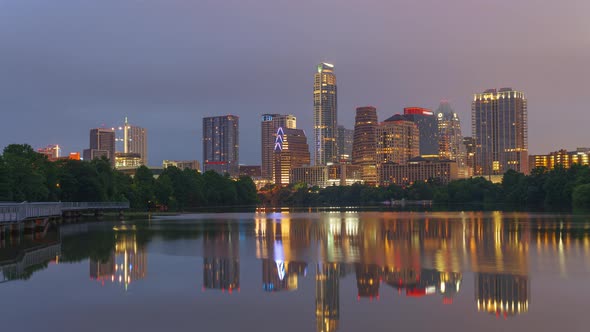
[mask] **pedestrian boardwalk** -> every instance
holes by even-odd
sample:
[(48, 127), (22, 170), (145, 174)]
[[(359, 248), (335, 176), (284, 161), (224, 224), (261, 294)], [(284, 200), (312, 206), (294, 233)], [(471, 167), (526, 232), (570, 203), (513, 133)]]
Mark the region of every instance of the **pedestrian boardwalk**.
[(28, 219), (32, 219), (63, 216), (64, 212), (75, 211), (98, 210), (121, 210), (129, 208), (129, 202), (42, 202), (34, 203), (24, 202), (22, 203), (0, 203), (0, 224), (18, 223)]

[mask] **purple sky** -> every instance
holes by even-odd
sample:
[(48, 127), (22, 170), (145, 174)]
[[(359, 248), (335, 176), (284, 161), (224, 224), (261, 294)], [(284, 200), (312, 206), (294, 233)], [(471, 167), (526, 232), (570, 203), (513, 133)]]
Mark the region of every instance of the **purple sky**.
[(134, 123), (149, 129), (149, 164), (160, 165), (162, 159), (201, 159), (201, 120), (203, 116), (233, 114), (240, 115), (241, 163), (260, 164), (260, 132), (259, 115), (263, 113), (293, 113), (311, 140), (313, 74), (317, 63), (325, 60), (335, 64), (338, 82), (339, 122), (352, 129), (355, 106), (376, 105), (381, 120), (411, 105), (435, 108), (441, 99), (449, 99), (461, 118), (465, 134), (470, 134), (470, 106), (472, 94), (488, 88), (508, 86), (526, 92), (529, 104), (529, 146), (531, 153), (544, 153), (561, 148), (573, 149), (579, 146), (590, 146), (590, 111), (587, 100), (590, 89), (590, 29), (588, 23), (590, 0), (551, 1), (521, 0), (474, 1), (470, 0), (380, 0), (353, 1), (349, 0), (102, 0), (0, 0), (0, 147), (13, 143), (28, 143), (36, 147), (60, 143), (64, 152), (79, 151), (88, 147), (88, 128), (121, 124), (125, 115)]

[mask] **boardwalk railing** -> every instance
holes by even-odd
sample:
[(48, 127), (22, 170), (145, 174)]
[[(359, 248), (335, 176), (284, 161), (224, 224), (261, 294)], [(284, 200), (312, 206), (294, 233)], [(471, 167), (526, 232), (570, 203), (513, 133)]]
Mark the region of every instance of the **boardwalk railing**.
[(27, 219), (42, 218), (42, 217), (61, 216), (63, 212), (70, 211), (95, 210), (120, 210), (129, 208), (129, 202), (58, 202), (32, 203), (24, 202), (22, 203), (0, 203), (0, 224), (5, 223), (17, 223)]

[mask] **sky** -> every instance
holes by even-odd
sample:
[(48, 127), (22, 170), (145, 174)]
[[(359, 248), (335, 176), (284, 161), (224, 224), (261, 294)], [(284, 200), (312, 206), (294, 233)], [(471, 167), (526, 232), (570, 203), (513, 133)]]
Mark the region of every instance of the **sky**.
[(537, 0), (363, 0), (58, 0), (0, 0), (0, 148), (12, 143), (27, 143), (36, 148), (58, 143), (65, 153), (89, 148), (89, 128), (120, 126), (127, 115), (130, 123), (147, 128), (149, 165), (159, 166), (163, 159), (202, 160), (202, 117), (229, 114), (240, 115), (240, 163), (260, 165), (260, 115), (264, 113), (294, 114), (312, 144), (313, 80), (316, 65), (323, 61), (334, 63), (338, 87), (338, 123), (353, 129), (355, 107), (369, 105), (377, 107), (380, 121), (410, 106), (436, 108), (441, 100), (449, 100), (462, 121), (464, 135), (470, 135), (472, 95), (489, 88), (511, 87), (524, 92), (528, 100), (529, 148), (532, 155), (590, 145), (590, 111), (587, 100), (590, 88), (590, 25), (588, 19), (590, 0), (541, 1)]

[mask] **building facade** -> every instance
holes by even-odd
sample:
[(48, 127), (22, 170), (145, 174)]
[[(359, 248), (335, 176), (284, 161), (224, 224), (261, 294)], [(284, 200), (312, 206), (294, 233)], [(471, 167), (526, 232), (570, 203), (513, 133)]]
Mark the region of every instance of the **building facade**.
[(85, 160), (91, 160), (104, 157), (108, 159), (113, 167), (115, 166), (115, 162), (116, 140), (115, 133), (114, 129), (108, 128), (96, 128), (90, 130), (90, 136), (89, 149), (83, 150), (83, 156)]
[(354, 129), (348, 129), (341, 125), (337, 126), (337, 136), (338, 158), (340, 163), (344, 163), (351, 162), (352, 158), (352, 149), (354, 138)]
[(442, 101), (436, 111), (436, 116), (438, 125), (439, 157), (443, 159), (448, 159), (456, 162), (459, 169), (459, 176), (462, 178), (467, 178), (473, 175), (471, 168), (467, 167), (466, 154), (466, 147), (465, 147), (461, 130), (461, 124), (459, 116), (452, 108), (448, 102)]
[(582, 165), (589, 165), (590, 149), (579, 148), (577, 151), (572, 151), (562, 150), (552, 152), (546, 155), (529, 155), (529, 164), (530, 170), (541, 167), (550, 170), (560, 166), (567, 169), (568, 168), (575, 164)]
[(377, 136), (377, 127), (379, 126), (377, 112), (376, 108), (371, 106), (367, 106), (365, 107), (360, 107), (356, 109), (354, 133), (352, 148), (352, 164), (360, 166), (362, 168), (363, 176), (363, 180), (369, 183), (375, 183), (377, 178), (377, 172), (376, 167), (377, 159), (376, 154)]
[(173, 160), (163, 160), (162, 165), (163, 168), (165, 169), (169, 167), (176, 167), (182, 170), (187, 169), (195, 170), (199, 172), (200, 172), (201, 168), (200, 162), (196, 160), (187, 160), (183, 161)]
[(412, 184), (417, 181), (429, 181), (434, 179), (441, 183), (446, 184), (454, 180), (458, 179), (458, 170), (456, 162), (448, 160), (442, 160), (438, 158), (426, 158), (419, 157), (411, 159), (407, 164), (384, 163), (379, 165), (379, 179), (380, 185), (386, 186), (392, 184), (403, 186), (407, 186)]
[(398, 114), (389, 118), (379, 125), (376, 130), (377, 143), (376, 148), (376, 158), (377, 164), (387, 163), (406, 164), (410, 159), (420, 155), (420, 145), (421, 137), (416, 123), (408, 120), (403, 116)]
[(314, 88), (313, 92), (314, 110), (314, 163), (317, 167), (329, 163), (333, 163), (338, 161), (338, 154), (336, 141), (337, 129), (337, 90), (336, 77), (334, 71), (334, 65), (327, 63), (322, 63), (317, 66), (317, 71), (314, 76)]
[(261, 166), (257, 165), (240, 165), (239, 168), (239, 176), (246, 176), (254, 179), (256, 178), (257, 179), (261, 178)]
[(123, 138), (124, 146), (124, 153), (135, 154), (139, 154), (141, 161), (141, 165), (147, 165), (148, 162), (147, 157), (147, 130), (144, 128), (132, 125), (128, 123), (128, 119), (125, 117), (124, 132), (124, 140)]
[(527, 100), (523, 92), (517, 91), (510, 88), (503, 88), (499, 90), (489, 89), (482, 93), (475, 94), (472, 106), (472, 132), (475, 143), (475, 175), (501, 175), (511, 169), (519, 172), (528, 173), (528, 145), (527, 112)]
[(296, 117), (292, 115), (270, 114), (263, 114), (261, 120), (261, 176), (266, 179), (273, 179), (274, 159), (274, 151), (277, 131), (279, 127), (296, 129)]
[(361, 167), (357, 165), (345, 164), (332, 164), (334, 165), (322, 166), (308, 166), (293, 168), (291, 172), (291, 179), (292, 183), (305, 183), (309, 186), (316, 186), (323, 188), (334, 185), (337, 186), (351, 185), (355, 183), (363, 183)]
[(139, 153), (135, 153), (115, 152), (115, 168), (119, 169), (122, 168), (136, 168), (144, 165), (142, 157)]
[(438, 133), (438, 125), (437, 120), (432, 111), (428, 109), (419, 107), (408, 107), (404, 109), (404, 113), (403, 117), (407, 120), (414, 122), (418, 127), (420, 138), (420, 144), (419, 148), (421, 156), (438, 156), (439, 152)]
[(49, 161), (55, 161), (59, 159), (60, 157), (61, 149), (59, 145), (49, 145), (44, 148), (41, 148), (37, 149), (37, 152), (46, 156)]
[(207, 117), (203, 118), (203, 171), (213, 170), (221, 174), (227, 173), (233, 177), (237, 177), (239, 173), (239, 117), (234, 115), (224, 115), (226, 116)]
[(310, 164), (310, 158), (309, 147), (307, 142), (307, 138), (304, 131), (300, 129), (292, 129), (279, 127), (276, 134), (276, 140), (274, 152), (274, 160), (273, 177), (276, 185), (287, 185), (291, 183), (291, 171), (293, 168), (311, 165)]

